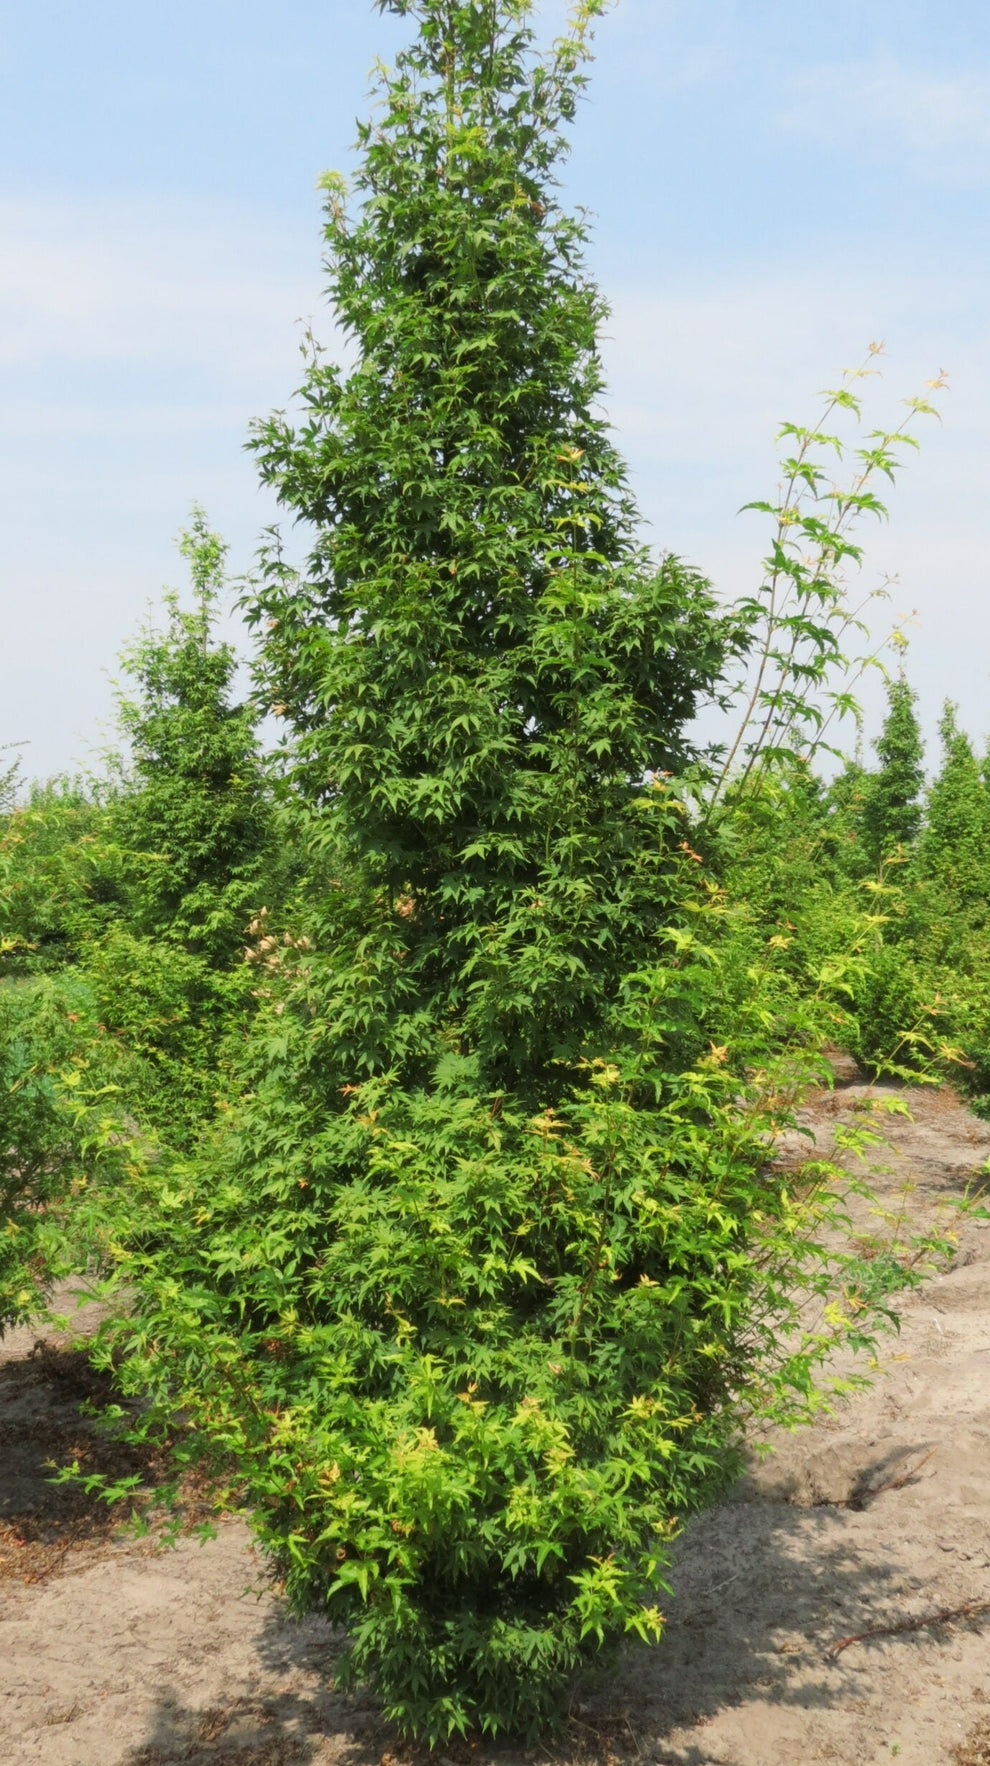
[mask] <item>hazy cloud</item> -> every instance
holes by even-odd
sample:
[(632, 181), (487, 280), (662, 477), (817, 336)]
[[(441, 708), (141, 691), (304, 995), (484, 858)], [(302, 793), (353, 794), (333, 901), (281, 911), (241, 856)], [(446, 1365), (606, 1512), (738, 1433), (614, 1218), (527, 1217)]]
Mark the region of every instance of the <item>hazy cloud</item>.
[(990, 175), (990, 73), (979, 68), (942, 74), (907, 64), (889, 55), (823, 66), (789, 78), (786, 99), (776, 118), (785, 129), (812, 135), (834, 147), (845, 142), (858, 148), (866, 136), (888, 154), (909, 157), (916, 172), (953, 183), (983, 183)]
[(94, 203), (84, 208), (50, 201), (32, 203), (0, 201), (0, 369), (15, 367), (21, 372), (66, 361), (150, 366), (168, 359), (198, 360), (214, 373), (251, 371), (266, 366), (273, 352), (284, 357), (287, 323), (318, 306), (319, 250), (315, 204), (311, 234), (232, 209), (197, 204), (143, 205), (127, 202)]
[[(258, 532), (275, 514), (242, 450), (249, 416), (287, 400), (299, 374), (297, 316), (320, 313), (318, 237), (262, 216), (194, 205), (162, 211), (108, 203), (88, 209), (5, 204), (0, 213), (7, 248), (0, 256), (0, 489), (5, 525), (5, 634), (0, 677), (7, 735), (32, 737), (31, 764), (41, 770), (65, 761), (108, 703), (100, 676), (161, 582), (182, 580), (171, 539), (196, 496), (232, 543), (234, 569), (248, 565)], [(915, 669), (931, 721), (943, 696), (954, 692), (975, 731), (987, 724), (988, 661), (984, 643), (990, 583), (984, 532), (985, 411), (990, 401), (990, 346), (980, 277), (953, 264), (906, 281), (893, 265), (832, 269), (807, 261), (706, 276), (680, 268), (665, 288), (638, 281), (616, 291), (605, 349), (611, 412), (653, 540), (690, 558), (729, 593), (754, 585), (766, 539), (758, 517), (737, 515), (741, 503), (772, 492), (776, 475), (773, 436), (781, 419), (812, 419), (820, 391), (860, 358), (872, 337), (886, 334), (891, 351), (883, 381), (870, 385), (870, 411), (884, 424), (943, 362), (954, 371), (944, 430), (932, 425), (892, 499), (892, 524), (869, 533), (865, 582), (899, 574), (892, 611), (920, 610)]]
[(218, 203), (139, 204), (115, 199), (79, 203), (0, 201), (0, 510), (4, 531), (0, 684), (5, 738), (30, 740), (28, 766), (42, 773), (79, 755), (110, 702), (104, 672), (161, 584), (184, 579), (172, 539), (196, 498), (234, 544), (233, 569), (248, 565), (258, 532), (275, 514), (242, 450), (251, 417), (287, 401), (300, 376), (298, 319), (317, 313), (328, 331), (326, 308), (321, 311), (318, 218), (314, 201), (311, 229)]

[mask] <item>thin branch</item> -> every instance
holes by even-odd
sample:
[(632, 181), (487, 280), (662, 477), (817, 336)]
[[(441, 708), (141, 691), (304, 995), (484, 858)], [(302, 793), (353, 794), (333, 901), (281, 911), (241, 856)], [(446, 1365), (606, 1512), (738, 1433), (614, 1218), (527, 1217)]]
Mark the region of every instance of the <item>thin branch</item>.
[(834, 1658), (854, 1644), (877, 1638), (901, 1635), (952, 1622), (956, 1620), (972, 1618), (990, 1611), (990, 1599), (972, 1599), (955, 1608), (943, 1608), (928, 1614), (900, 1620), (887, 1625), (877, 1625), (838, 1640), (829, 1647), (829, 1654)]

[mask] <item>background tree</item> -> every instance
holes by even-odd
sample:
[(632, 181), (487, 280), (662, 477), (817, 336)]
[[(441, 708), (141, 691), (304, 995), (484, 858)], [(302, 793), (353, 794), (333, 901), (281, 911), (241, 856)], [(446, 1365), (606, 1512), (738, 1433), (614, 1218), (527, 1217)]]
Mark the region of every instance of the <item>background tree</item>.
[(926, 797), (924, 830), (919, 843), (918, 871), (929, 887), (927, 899), (937, 924), (950, 910), (966, 908), (985, 916), (988, 884), (987, 855), (990, 842), (990, 805), (980, 766), (968, 736), (957, 727), (956, 708), (947, 701), (940, 725), (943, 754), (941, 768)]
[(900, 847), (909, 850), (917, 836), (922, 818), (921, 795), (924, 783), (924, 747), (916, 712), (916, 694), (903, 678), (891, 678), (886, 681), (887, 711), (876, 747), (880, 769), (869, 776), (863, 804), (863, 844), (868, 861), (875, 870)]
[(126, 913), (127, 888), (122, 857), (109, 835), (108, 791), (104, 781), (63, 777), (29, 784), (21, 801), (0, 819), (0, 974), (19, 975), (53, 972), (80, 962), (94, 941)]
[(131, 743), (131, 767), (109, 780), (55, 780), (29, 787), (21, 804), (9, 805), (0, 825), (0, 1201), (5, 1225), (0, 1258), (0, 1325), (37, 1307), (57, 1272), (84, 1267), (93, 1250), (73, 1216), (73, 1197), (86, 1193), (104, 1164), (111, 1168), (107, 1206), (128, 1216), (128, 1147), (158, 1142), (163, 1153), (189, 1143), (211, 1111), (229, 1034), (255, 1007), (253, 975), (242, 959), (251, 916), (277, 901), (285, 857), (276, 858), (272, 799), (249, 706), (233, 704), (234, 651), (213, 639), (225, 549), (198, 509), (180, 545), (191, 567), (196, 604), (187, 611), (170, 595), (165, 633), (149, 632), (123, 659), (139, 691), (120, 701), (122, 731)]
[(229, 1030), (252, 1013), (257, 992), (242, 957), (252, 921), (279, 906), (289, 871), (284, 845), (278, 850), (273, 793), (257, 736), (257, 708), (234, 699), (237, 659), (232, 645), (215, 639), (226, 547), (198, 508), (180, 539), (180, 549), (190, 565), (194, 604), (188, 609), (173, 592), (165, 595), (165, 631), (150, 628), (121, 658), (133, 689), (118, 693), (118, 723), (127, 746), (105, 820), (104, 839), (118, 856), (127, 906), (87, 948), (85, 968), (98, 1022), (138, 1061), (139, 1095), (130, 1106), (135, 1119), (167, 1143), (187, 1144), (211, 1109)]
[(122, 657), (123, 669), (138, 691), (118, 694), (118, 721), (129, 748), (126, 785), (114, 805), (112, 835), (136, 859), (132, 924), (137, 931), (179, 943), (214, 966), (228, 964), (244, 940), (248, 921), (259, 906), (273, 844), (272, 813), (256, 729), (256, 712), (250, 704), (232, 702), (238, 660), (232, 646), (215, 638), (226, 548), (197, 507), (179, 546), (190, 567), (195, 604), (183, 609), (176, 594), (166, 594), (167, 626), (163, 634), (151, 630)]

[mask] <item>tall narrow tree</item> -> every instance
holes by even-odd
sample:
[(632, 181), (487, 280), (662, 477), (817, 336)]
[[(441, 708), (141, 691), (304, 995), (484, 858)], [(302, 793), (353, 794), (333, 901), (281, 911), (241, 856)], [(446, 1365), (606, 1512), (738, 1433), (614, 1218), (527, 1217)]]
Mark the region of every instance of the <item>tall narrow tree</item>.
[[(262, 472), (312, 541), (305, 569), (292, 571), (273, 541), (252, 603), (272, 705), (286, 721), (313, 859), (310, 909), (291, 942), (261, 936), (252, 952), (264, 1001), (244, 1050), (244, 1086), (191, 1167), (161, 1181), (159, 1208), (171, 1224), (127, 1257), (129, 1370), (146, 1425), (179, 1409), (184, 1450), (230, 1467), (295, 1602), (325, 1607), (350, 1630), (349, 1673), (372, 1684), (405, 1731), (435, 1742), (457, 1730), (536, 1730), (561, 1709), (574, 1667), (610, 1638), (658, 1635), (657, 1581), (678, 1520), (711, 1496), (732, 1457), (741, 1403), (808, 1389), (810, 1359), (790, 1298), (798, 1210), (767, 1162), (767, 1129), (738, 1110), (755, 1061), (730, 1057), (706, 1029), (704, 1002), (767, 971), (744, 960), (730, 984), (697, 944), (683, 900), (719, 919), (719, 892), (690, 889), (699, 864), (667, 774), (690, 759), (689, 719), (717, 683), (728, 636), (706, 583), (672, 557), (652, 561), (639, 545), (625, 474), (600, 410), (602, 301), (583, 267), (584, 224), (562, 210), (553, 178), (583, 83), (590, 29), (606, 0), (579, 0), (570, 31), (546, 57), (535, 53), (529, 0), (382, 0), (418, 30), (380, 86), (378, 119), (363, 128), (353, 216), (339, 178), (326, 179), (329, 293), (354, 355), (346, 372), (313, 350), (298, 425), (277, 416), (255, 435)], [(778, 1013), (759, 1005), (747, 1022), (776, 1026)]]
[(118, 721), (129, 748), (127, 785), (115, 805), (111, 826), (118, 841), (136, 855), (138, 876), (131, 920), (140, 932), (175, 941), (216, 965), (228, 964), (241, 945), (264, 883), (264, 867), (272, 845), (272, 816), (256, 728), (256, 710), (233, 700), (238, 659), (231, 644), (216, 639), (227, 546), (208, 527), (204, 513), (197, 507), (179, 543), (189, 567), (196, 604), (187, 610), (174, 593), (166, 593), (167, 630), (150, 629), (122, 655), (122, 668), (132, 687), (118, 692)]
[(922, 817), (921, 796), (924, 779), (924, 747), (916, 712), (916, 694), (904, 678), (891, 678), (886, 685), (887, 711), (876, 749), (880, 764), (879, 771), (863, 779), (863, 845), (869, 861), (874, 868), (900, 848), (910, 848), (918, 833)]
[(919, 844), (918, 866), (921, 877), (940, 891), (940, 919), (949, 911), (974, 908), (986, 916), (988, 887), (987, 853), (990, 842), (990, 802), (980, 766), (968, 735), (958, 727), (956, 707), (947, 701), (940, 724), (943, 753), (941, 770), (931, 784), (925, 807), (925, 827)]

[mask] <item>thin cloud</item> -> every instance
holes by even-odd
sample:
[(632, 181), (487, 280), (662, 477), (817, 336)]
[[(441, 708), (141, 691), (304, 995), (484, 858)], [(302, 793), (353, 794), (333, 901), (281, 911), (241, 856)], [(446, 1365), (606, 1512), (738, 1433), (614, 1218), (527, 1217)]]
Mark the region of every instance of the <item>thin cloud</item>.
[(144, 366), (200, 362), (214, 375), (255, 373), (269, 365), (274, 354), (283, 361), (293, 319), (318, 307), (320, 279), (316, 212), (310, 234), (267, 218), (194, 203), (163, 206), (98, 201), (85, 208), (48, 201), (0, 203), (0, 369), (29, 371), (36, 365), (48, 371), (60, 363)]
[(788, 83), (786, 103), (777, 111), (777, 123), (786, 130), (814, 137), (834, 147), (845, 143), (858, 150), (866, 139), (885, 155), (908, 156), (914, 169), (936, 181), (970, 184), (990, 179), (990, 72), (981, 69), (939, 74), (908, 65), (888, 55), (869, 60), (830, 64), (792, 77)]

